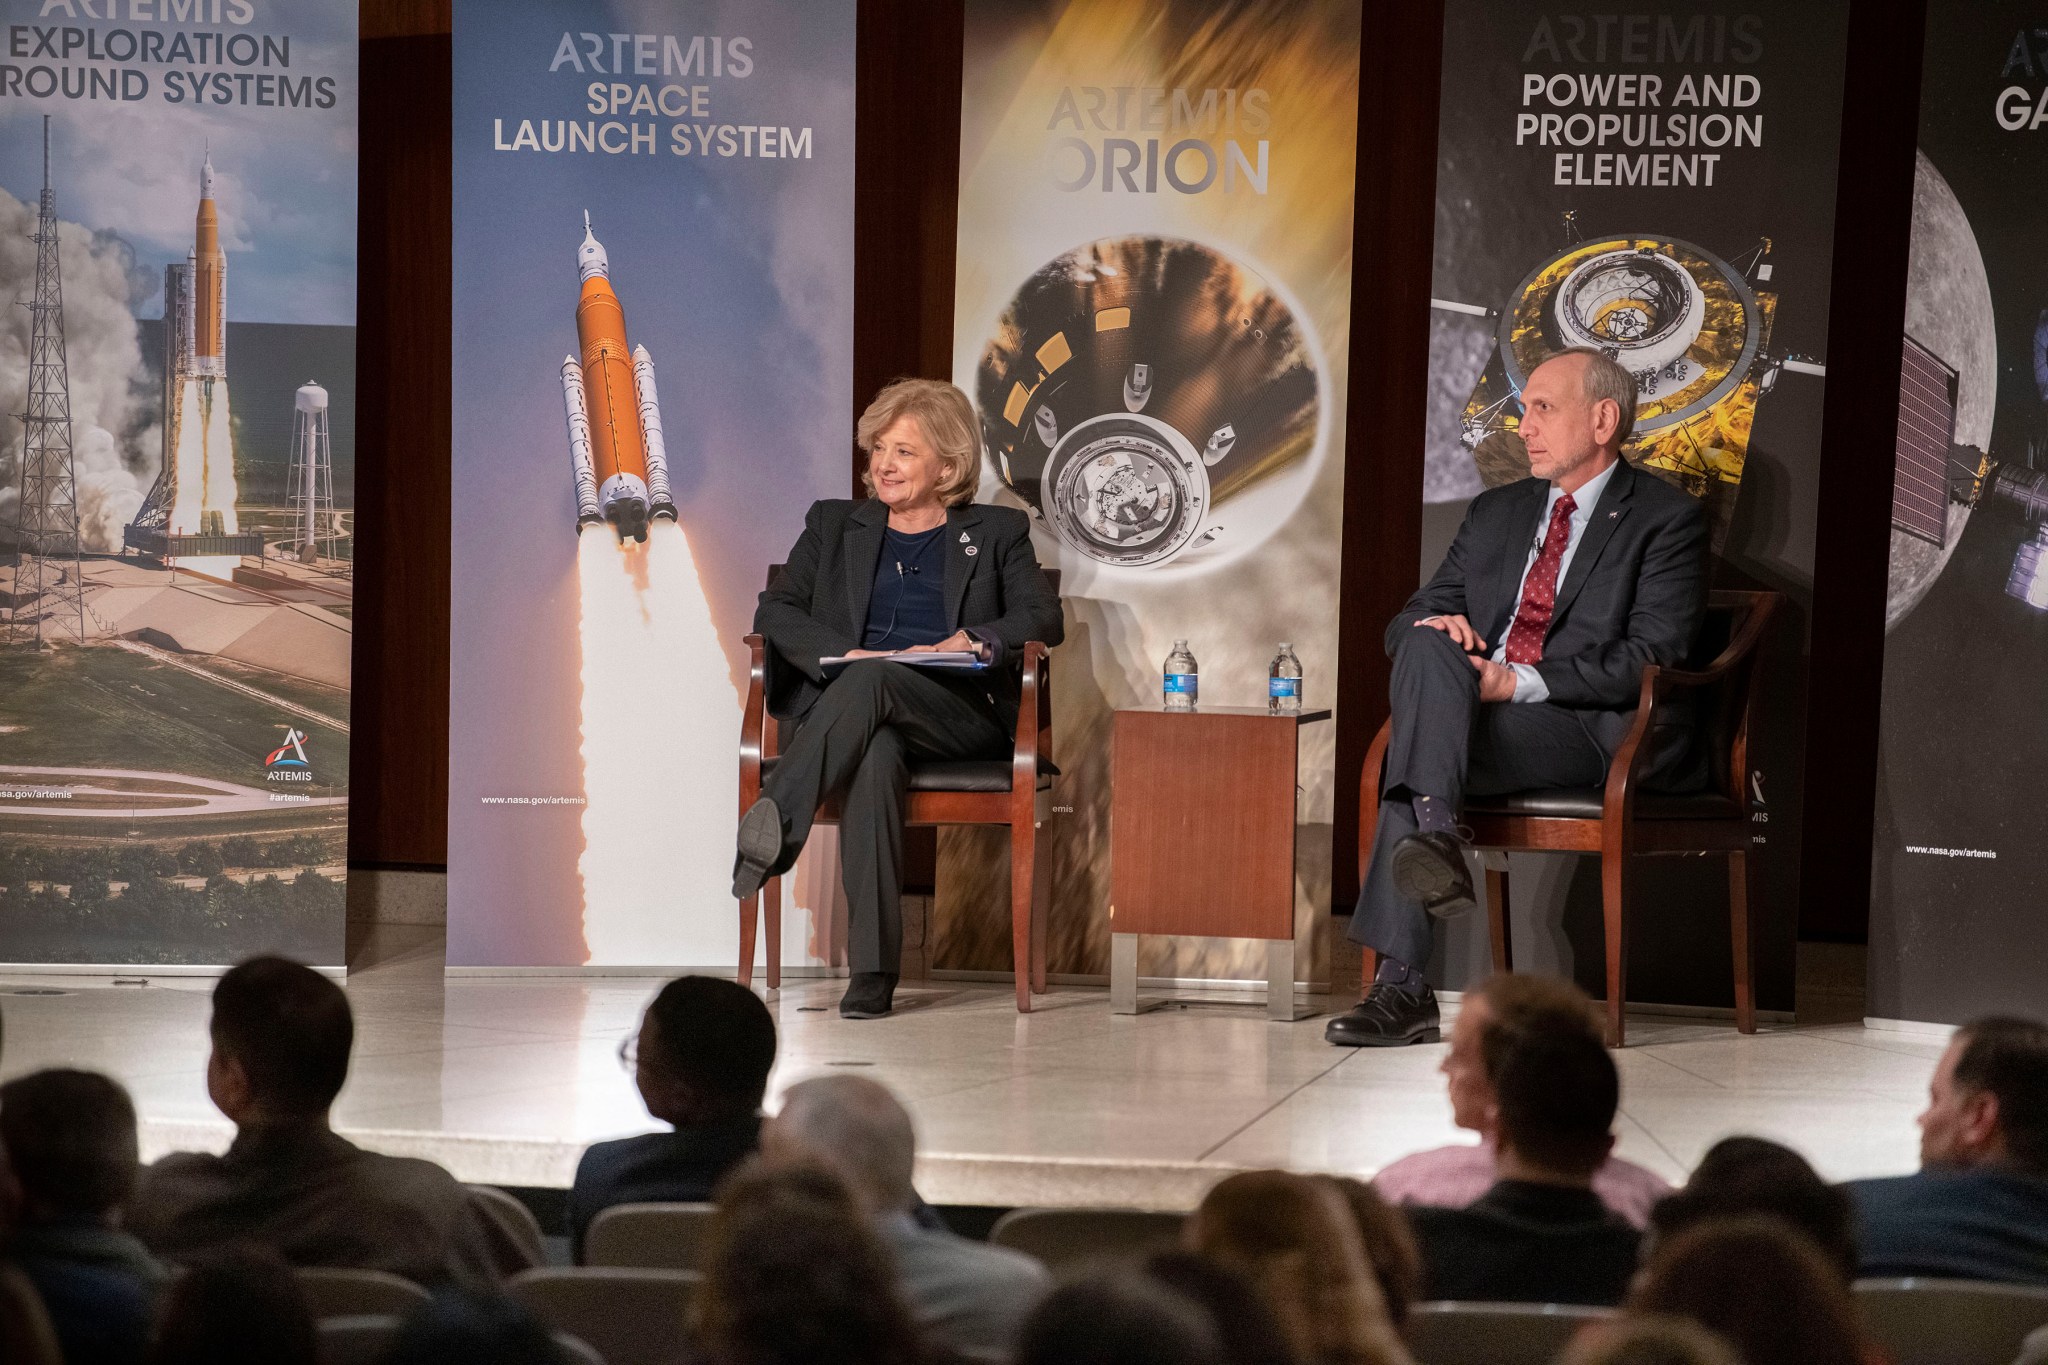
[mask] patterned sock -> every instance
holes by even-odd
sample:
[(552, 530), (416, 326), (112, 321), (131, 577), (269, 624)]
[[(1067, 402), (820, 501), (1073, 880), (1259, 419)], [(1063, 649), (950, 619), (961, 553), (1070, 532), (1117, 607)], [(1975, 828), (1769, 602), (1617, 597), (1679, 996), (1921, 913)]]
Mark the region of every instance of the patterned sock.
[(1455, 815), (1449, 803), (1440, 798), (1429, 796), (1415, 796), (1411, 802), (1421, 833), (1456, 833)]
[(1391, 957), (1380, 955), (1374, 979), (1374, 984), (1386, 984), (1409, 989), (1417, 988), (1426, 984), (1420, 971)]

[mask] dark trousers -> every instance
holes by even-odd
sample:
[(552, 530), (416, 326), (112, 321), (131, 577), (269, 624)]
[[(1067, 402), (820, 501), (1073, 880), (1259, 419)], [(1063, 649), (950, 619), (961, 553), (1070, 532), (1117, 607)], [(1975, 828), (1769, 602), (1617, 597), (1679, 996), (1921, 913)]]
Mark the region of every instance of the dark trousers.
[(1391, 881), (1392, 849), (1417, 827), (1411, 801), (1416, 795), (1440, 798), (1456, 810), (1465, 797), (1553, 787), (1597, 786), (1604, 781), (1611, 753), (1596, 736), (1590, 713), (1547, 703), (1481, 703), (1477, 671), (1457, 644), (1437, 629), (1417, 625), (1395, 650), (1390, 688), (1392, 728), (1383, 775), (1379, 816), (1366, 877), (1349, 931), (1349, 939), (1418, 969), (1428, 962), (1432, 943), (1432, 923), (1420, 903), (1402, 896)]
[(841, 795), (841, 873), (849, 905), (848, 954), (852, 972), (897, 972), (902, 942), (901, 892), (904, 811), (912, 760), (1004, 758), (1011, 748), (992, 701), (973, 678), (951, 677), (896, 663), (865, 661), (853, 664), (829, 684), (804, 716), (763, 785), (763, 795), (774, 800), (784, 822), (784, 866), (793, 861), (809, 834), (817, 808), (828, 796)]

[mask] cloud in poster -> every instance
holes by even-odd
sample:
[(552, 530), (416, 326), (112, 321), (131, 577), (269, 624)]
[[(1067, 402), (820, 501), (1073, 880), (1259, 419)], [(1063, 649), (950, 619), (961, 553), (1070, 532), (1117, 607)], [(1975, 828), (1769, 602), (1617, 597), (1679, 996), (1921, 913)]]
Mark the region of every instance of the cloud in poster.
[[(224, 247), (229, 255), (229, 310), (235, 321), (352, 325), (355, 319), (357, 58), (354, 4), (267, 1), (237, 33), (288, 37), (292, 75), (334, 78), (335, 101), (330, 109), (166, 101), (165, 75), (235, 69), (149, 65), (150, 94), (134, 102), (21, 98), (0, 105), (0, 188), (31, 204), (41, 190), (41, 116), (51, 114), (52, 187), (60, 214), (97, 232), (114, 232), (134, 247), (138, 267), (161, 281), (164, 265), (183, 260), (192, 242), (201, 160), (211, 150)], [(11, 20), (34, 17), (42, 6), (32, 0), (0, 0), (0, 14)], [(160, 291), (147, 315), (160, 311)]]

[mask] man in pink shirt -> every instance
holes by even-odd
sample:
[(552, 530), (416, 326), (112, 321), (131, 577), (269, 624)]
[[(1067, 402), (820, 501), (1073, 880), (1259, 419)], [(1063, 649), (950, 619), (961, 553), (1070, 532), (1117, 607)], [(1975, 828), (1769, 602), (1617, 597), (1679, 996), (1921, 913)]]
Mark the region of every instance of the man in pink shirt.
[[(1499, 973), (1466, 992), (1451, 1029), (1449, 1050), (1441, 1065), (1457, 1126), (1481, 1134), (1479, 1144), (1446, 1146), (1406, 1156), (1379, 1171), (1372, 1184), (1391, 1203), (1463, 1208), (1477, 1201), (1496, 1181), (1494, 1125), (1496, 1097), (1482, 1057), (1481, 1038), (1490, 1027), (1582, 1031), (1597, 1040), (1603, 1036), (1590, 999), (1573, 984), (1555, 977)], [(1592, 1188), (1606, 1206), (1640, 1229), (1646, 1225), (1651, 1207), (1671, 1190), (1666, 1181), (1646, 1168), (1611, 1155), (1593, 1175)]]

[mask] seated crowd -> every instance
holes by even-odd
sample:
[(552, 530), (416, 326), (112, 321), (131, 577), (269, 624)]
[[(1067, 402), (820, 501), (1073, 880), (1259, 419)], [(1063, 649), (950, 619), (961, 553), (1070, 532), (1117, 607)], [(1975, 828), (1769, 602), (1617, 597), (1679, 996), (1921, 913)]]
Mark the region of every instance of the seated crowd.
[[(668, 1131), (592, 1146), (581, 1161), (566, 1209), (571, 1256), (579, 1260), (596, 1216), (622, 1202), (715, 1202), (690, 1322), (676, 1324), (676, 1359), (735, 1365), (937, 1365), (962, 1359), (1056, 1365), (1407, 1365), (1414, 1304), (1441, 1299), (1589, 1305), (1619, 1309), (1580, 1331), (1562, 1358), (1572, 1365), (1868, 1365), (1883, 1358), (1865, 1336), (1850, 1285), (1859, 1276), (1928, 1276), (2048, 1287), (2048, 1026), (2015, 1018), (1988, 1018), (1959, 1030), (1934, 1069), (1918, 1174), (1830, 1186), (1795, 1151), (1754, 1136), (1721, 1140), (1678, 1191), (1613, 1154), (1620, 1077), (1586, 996), (1556, 979), (1498, 975), (1467, 994), (1443, 1066), (1455, 1119), (1481, 1140), (1393, 1162), (1374, 1183), (1263, 1170), (1222, 1179), (1183, 1224), (1180, 1248), (1058, 1281), (1032, 1257), (953, 1233), (916, 1194), (914, 1120), (884, 1085), (840, 1074), (789, 1086), (772, 1118), (761, 1113), (777, 1045), (772, 1015), (753, 993), (729, 981), (687, 976), (663, 987), (624, 1050), (648, 1110)], [(0, 1363), (312, 1362), (318, 1337), (294, 1267), (388, 1270), (436, 1292), (391, 1341), (387, 1361), (568, 1361), (562, 1346), (497, 1287), (536, 1258), (501, 1206), (432, 1163), (371, 1153), (334, 1133), (328, 1115), (348, 1073), (354, 1023), (342, 988), (302, 965), (262, 957), (228, 971), (214, 990), (207, 1091), (237, 1131), (225, 1154), (178, 1153), (139, 1167), (136, 1111), (118, 1083), (87, 1071), (41, 1070), (0, 1087)]]

